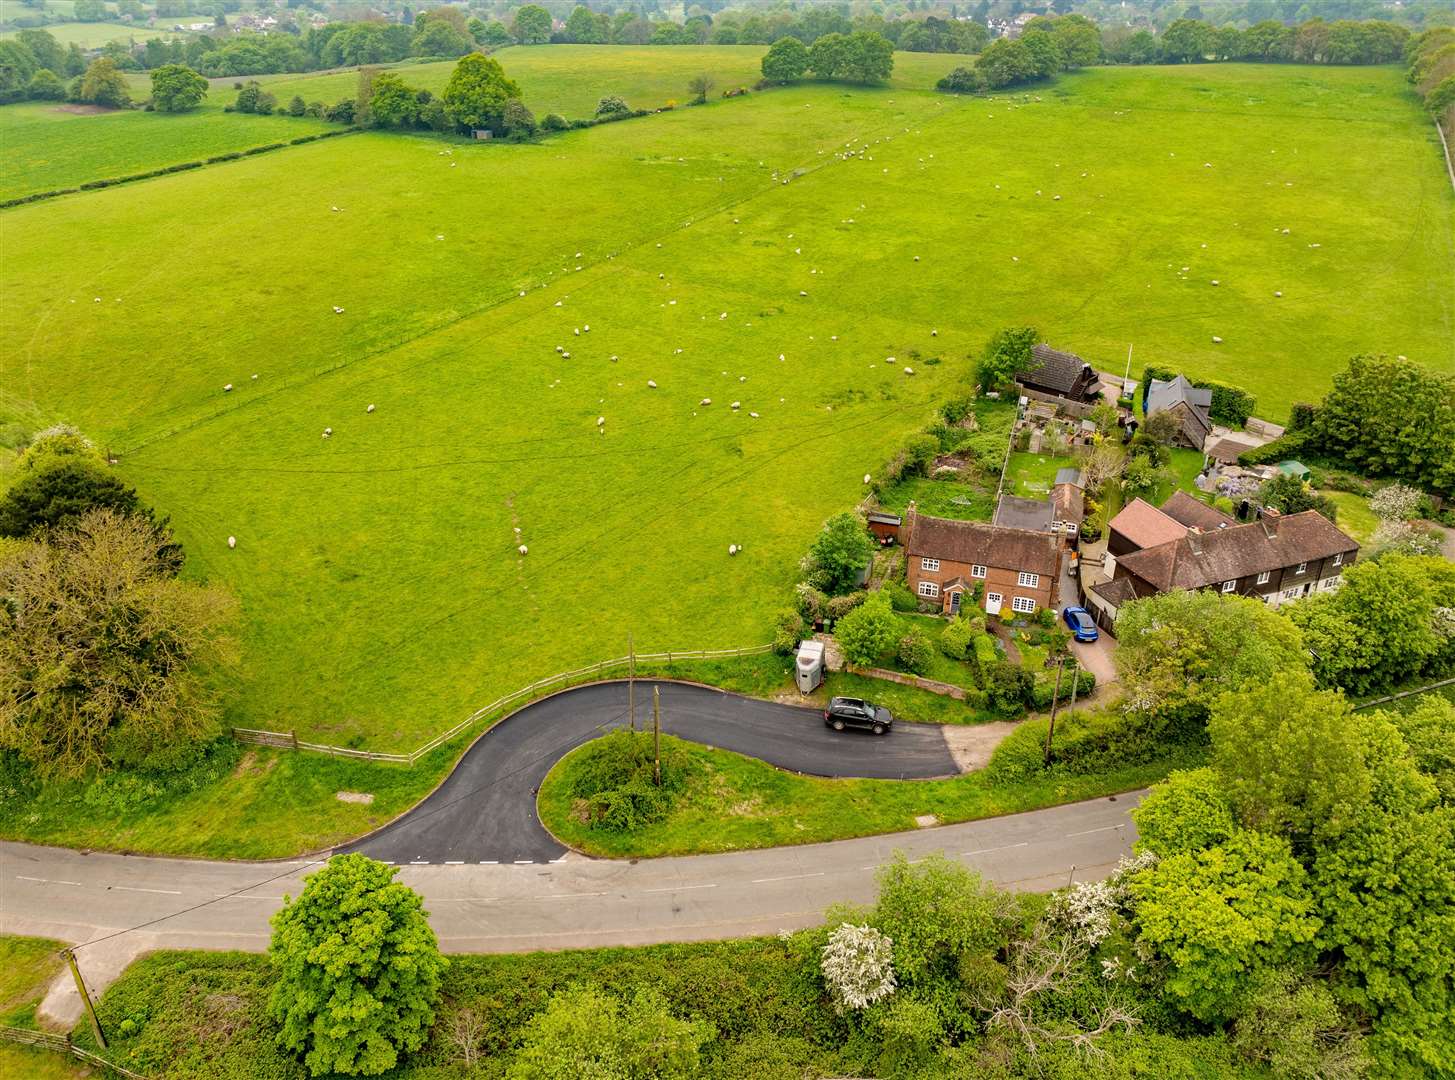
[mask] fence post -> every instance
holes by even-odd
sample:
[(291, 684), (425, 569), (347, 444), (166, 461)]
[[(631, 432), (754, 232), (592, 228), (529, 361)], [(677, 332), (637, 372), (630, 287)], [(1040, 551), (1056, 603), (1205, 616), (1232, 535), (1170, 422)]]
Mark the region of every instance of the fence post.
[(298, 740), (295, 729), (290, 731), (289, 735), (291, 743), (291, 748), (296, 751), (298, 748)]

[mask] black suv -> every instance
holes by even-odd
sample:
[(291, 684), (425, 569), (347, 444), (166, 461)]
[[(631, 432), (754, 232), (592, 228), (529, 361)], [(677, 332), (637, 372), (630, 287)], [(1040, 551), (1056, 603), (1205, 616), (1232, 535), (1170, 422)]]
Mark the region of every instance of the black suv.
[(834, 697), (824, 711), (824, 723), (836, 731), (842, 731), (849, 727), (868, 729), (876, 735), (886, 734), (892, 725), (893, 718), (889, 710), (866, 700), (849, 697)]

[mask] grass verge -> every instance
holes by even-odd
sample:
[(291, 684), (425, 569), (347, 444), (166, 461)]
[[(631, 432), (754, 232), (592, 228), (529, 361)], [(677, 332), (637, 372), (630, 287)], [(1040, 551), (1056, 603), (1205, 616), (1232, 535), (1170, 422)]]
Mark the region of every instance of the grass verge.
[(564, 843), (590, 854), (605, 857), (651, 857), (718, 852), (820, 842), (915, 829), (917, 816), (931, 814), (945, 824), (1015, 813), (1132, 790), (1156, 782), (1185, 761), (1165, 761), (1116, 769), (1098, 775), (1057, 777), (999, 786), (979, 772), (941, 781), (842, 780), (797, 776), (748, 757), (666, 737), (687, 758), (691, 778), (674, 811), (666, 819), (626, 835), (590, 828), (579, 817), (569, 791), (590, 753), (591, 743), (572, 752), (557, 764), (540, 788), (537, 807), (543, 824)]

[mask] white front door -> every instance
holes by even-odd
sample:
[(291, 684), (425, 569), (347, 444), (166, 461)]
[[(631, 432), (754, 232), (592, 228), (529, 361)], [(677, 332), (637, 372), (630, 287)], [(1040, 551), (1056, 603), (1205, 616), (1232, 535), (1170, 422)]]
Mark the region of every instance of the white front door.
[(999, 614), (1001, 610), (1003, 599), (1002, 595), (998, 593), (990, 592), (986, 596), (986, 610), (988, 614), (993, 615)]

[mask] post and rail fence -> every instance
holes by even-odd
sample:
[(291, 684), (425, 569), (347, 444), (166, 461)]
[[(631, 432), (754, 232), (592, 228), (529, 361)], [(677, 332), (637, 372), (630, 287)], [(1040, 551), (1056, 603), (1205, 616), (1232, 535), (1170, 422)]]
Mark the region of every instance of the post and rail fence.
[(734, 658), (764, 654), (773, 650), (770, 644), (724, 649), (671, 650), (655, 653), (637, 653), (603, 661), (543, 678), (502, 697), (475, 711), (458, 723), (409, 753), (386, 753), (303, 741), (293, 732), (277, 732), (233, 727), (232, 734), (237, 741), (247, 744), (320, 753), (348, 758), (413, 766), (423, 757), (487, 718), (500, 718), (510, 711), (548, 692), (565, 688), (576, 683), (600, 680), (607, 673), (622, 668), (634, 669), (634, 664)]
[(130, 1080), (149, 1080), (144, 1076), (75, 1045), (67, 1035), (0, 1025), (0, 1040), (71, 1055), (91, 1065), (102, 1067)]

